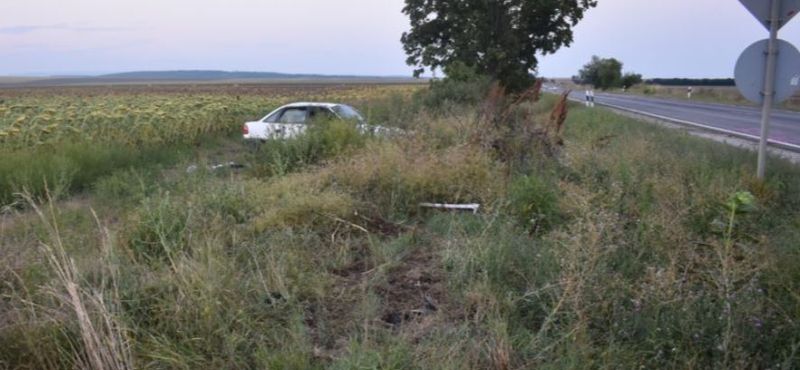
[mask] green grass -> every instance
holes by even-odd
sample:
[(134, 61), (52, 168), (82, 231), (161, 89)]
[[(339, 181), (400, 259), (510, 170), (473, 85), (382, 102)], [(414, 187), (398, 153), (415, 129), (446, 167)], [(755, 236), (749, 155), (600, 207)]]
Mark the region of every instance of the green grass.
[[(754, 153), (616, 115), (571, 104), (562, 148), (552, 157), (536, 145), (529, 149), (527, 162), (509, 166), (494, 148), (476, 139), (488, 131), (471, 106), (445, 105), (413, 114), (403, 104), (422, 108), (420, 97), (384, 96), (357, 103), (382, 124), (401, 121), (407, 133), (391, 139), (372, 138), (337, 124), (322, 126), (294, 140), (268, 143), (251, 152), (238, 140), (222, 139), (174, 151), (109, 152), (105, 149), (64, 147), (18, 159), (1, 173), (17, 173), (21, 163), (48, 163), (46, 175), (72, 174), (59, 200), (39, 202), (40, 216), (30, 207), (9, 210), (0, 221), (0, 303), (0, 369), (130, 368), (165, 369), (414, 369), (797, 368), (800, 364), (800, 286), (798, 241), (800, 237), (800, 169), (771, 157), (767, 183), (753, 179)], [(480, 202), (482, 211), (475, 215), (419, 209), (418, 202)], [(246, 169), (187, 172), (185, 167), (232, 160), (247, 164)], [(531, 108), (531, 118), (542, 126), (556, 97), (546, 96)], [(753, 207), (744, 206), (742, 192), (753, 194)]]
[(62, 145), (56, 148), (44, 147), (27, 151), (12, 150), (2, 153), (3, 159), (0, 163), (0, 172), (3, 176), (0, 185), (0, 205), (9, 205), (16, 201), (15, 194), (26, 192), (36, 198), (45, 198), (48, 192), (50, 197), (61, 198), (97, 187), (111, 186), (100, 181), (107, 176), (128, 171), (141, 171), (146, 172), (167, 166), (173, 166), (197, 150), (210, 150), (221, 145), (222, 139), (206, 136), (196, 145), (181, 144), (163, 145), (115, 145), (81, 142)]
[[(735, 87), (693, 87), (692, 100), (695, 101), (724, 104), (751, 106), (759, 106), (747, 100), (737, 91)], [(650, 96), (675, 99), (687, 99), (687, 88), (683, 86), (669, 87), (671, 86), (649, 85), (637, 85), (623, 93)], [(786, 101), (776, 105), (777, 109), (800, 111), (800, 96), (796, 95)], [(623, 91), (613, 91), (619, 93)]]
[[(692, 101), (721, 104), (760, 107), (760, 105), (751, 102), (744, 98), (734, 86), (693, 86)], [(608, 90), (609, 93), (624, 94), (683, 100), (687, 100), (687, 86), (671, 86), (640, 84), (627, 89), (624, 91), (620, 88)], [(795, 111), (800, 111), (800, 95), (796, 94), (786, 101), (776, 105), (775, 108), (779, 109)], [(558, 83), (564, 87), (576, 90), (582, 90), (587, 87), (576, 85), (571, 81), (562, 80)]]

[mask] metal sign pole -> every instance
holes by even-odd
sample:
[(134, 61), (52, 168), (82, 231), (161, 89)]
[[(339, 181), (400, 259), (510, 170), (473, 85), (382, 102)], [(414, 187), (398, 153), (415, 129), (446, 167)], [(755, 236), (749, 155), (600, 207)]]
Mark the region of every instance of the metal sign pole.
[(758, 158), (757, 177), (762, 180), (765, 178), (767, 141), (768, 142), (770, 118), (773, 105), (773, 101), (775, 90), (776, 69), (777, 59), (777, 37), (780, 26), (780, 18), (781, 0), (772, 0), (770, 22), (770, 34), (768, 51), (767, 56), (767, 64), (765, 84), (763, 93), (764, 99), (762, 112), (761, 133)]

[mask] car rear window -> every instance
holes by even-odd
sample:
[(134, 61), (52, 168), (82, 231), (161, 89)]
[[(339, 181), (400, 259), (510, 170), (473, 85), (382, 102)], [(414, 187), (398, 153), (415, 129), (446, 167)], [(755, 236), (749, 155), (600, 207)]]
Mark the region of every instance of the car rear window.
[(263, 122), (268, 123), (277, 123), (279, 120), (279, 118), (283, 112), (283, 110), (280, 110), (270, 115), (263, 120)]
[(338, 114), (343, 118), (348, 119), (352, 119), (363, 120), (363, 117), (358, 111), (351, 107), (346, 105), (338, 105), (333, 107), (334, 111)]

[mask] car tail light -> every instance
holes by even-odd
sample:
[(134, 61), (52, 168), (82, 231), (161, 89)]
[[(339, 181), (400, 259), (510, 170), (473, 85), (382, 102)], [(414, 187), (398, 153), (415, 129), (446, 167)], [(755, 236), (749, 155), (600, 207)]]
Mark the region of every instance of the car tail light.
[(244, 135), (248, 135), (249, 133), (249, 128), (247, 124), (245, 124), (244, 126), (243, 124), (242, 130), (242, 134)]

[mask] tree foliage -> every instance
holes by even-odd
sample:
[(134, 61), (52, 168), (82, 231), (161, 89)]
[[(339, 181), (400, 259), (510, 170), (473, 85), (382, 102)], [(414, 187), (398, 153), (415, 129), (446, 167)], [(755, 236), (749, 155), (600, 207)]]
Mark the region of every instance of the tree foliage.
[(561, 47), (570, 45), (573, 40), (572, 28), (582, 19), (586, 10), (597, 5), (595, 0), (405, 0), (404, 13), (410, 17), (411, 30), (403, 34), (401, 40), (408, 56), (407, 63), (418, 68), (413, 72), (417, 77), (427, 70), (445, 69), (454, 62), (460, 62), (472, 68), (479, 74), (487, 75), (499, 81), (508, 88), (518, 91), (534, 82), (533, 73), (538, 65), (537, 54), (551, 54)]
[(643, 79), (641, 74), (631, 73), (625, 73), (622, 78), (622, 82), (624, 87), (630, 87), (643, 82)]
[(591, 84), (596, 88), (605, 90), (610, 88), (629, 87), (642, 82), (642, 77), (640, 74), (630, 73), (622, 74), (623, 63), (614, 58), (601, 58), (597, 56), (593, 56), (590, 62), (585, 65), (579, 72), (579, 75), (574, 78), (576, 82), (584, 84)]

